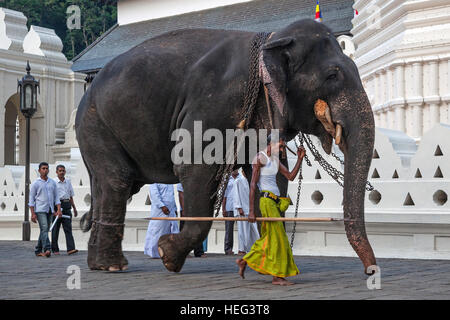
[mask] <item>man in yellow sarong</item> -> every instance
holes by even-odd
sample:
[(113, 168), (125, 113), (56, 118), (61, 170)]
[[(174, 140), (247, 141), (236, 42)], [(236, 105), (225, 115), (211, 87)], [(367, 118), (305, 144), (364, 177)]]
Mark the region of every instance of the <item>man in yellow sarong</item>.
[[(263, 217), (280, 217), (280, 211), (285, 211), (290, 203), (290, 198), (281, 198), (279, 189), (276, 183), (276, 176), (279, 170), (289, 181), (293, 181), (297, 175), (306, 152), (304, 148), (300, 147), (297, 151), (298, 159), (291, 173), (283, 164), (279, 162), (279, 153), (284, 151), (285, 147), (285, 139), (281, 136), (279, 140), (272, 141), (272, 135), (269, 135), (266, 149), (258, 153), (255, 158), (252, 165), (253, 170), (250, 188), (250, 197), (249, 222), (256, 223), (256, 217), (254, 211), (254, 202), (256, 189), (257, 185), (261, 193), (260, 204), (261, 213)], [(294, 261), (292, 251), (282, 222), (271, 222), (263, 221), (261, 228), (261, 238), (256, 241), (249, 252), (241, 259), (235, 260), (239, 267), (239, 273), (244, 279), (244, 272), (247, 265), (259, 273), (273, 276), (272, 284), (277, 285), (289, 285), (294, 284), (286, 280), (285, 277), (298, 275), (299, 271)]]

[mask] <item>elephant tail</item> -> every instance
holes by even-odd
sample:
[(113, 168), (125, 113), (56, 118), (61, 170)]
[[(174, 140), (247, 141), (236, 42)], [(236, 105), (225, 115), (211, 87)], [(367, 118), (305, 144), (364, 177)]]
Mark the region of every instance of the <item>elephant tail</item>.
[(80, 228), (83, 232), (87, 232), (91, 229), (92, 225), (92, 207), (91, 205), (90, 211), (85, 213), (81, 218), (80, 221)]
[(92, 182), (92, 176), (88, 166), (87, 166), (86, 162), (82, 156), (82, 158), (89, 175), (90, 181), (91, 192), (90, 207), (89, 211), (84, 214), (80, 219), (80, 228), (83, 232), (87, 232), (91, 229), (92, 225), (93, 209), (93, 197), (92, 193), (93, 189)]

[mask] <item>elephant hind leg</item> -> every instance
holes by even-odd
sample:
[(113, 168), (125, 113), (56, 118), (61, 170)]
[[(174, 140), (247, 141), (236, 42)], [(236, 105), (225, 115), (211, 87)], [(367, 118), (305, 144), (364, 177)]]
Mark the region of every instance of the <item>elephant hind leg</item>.
[(134, 190), (136, 174), (133, 163), (116, 138), (97, 117), (94, 112), (84, 121), (78, 137), (81, 151), (86, 164), (89, 169), (91, 176), (92, 217), (92, 224), (90, 237), (88, 245), (88, 266), (94, 270), (104, 270), (115, 271), (127, 269), (128, 262), (123, 254), (121, 244), (124, 232), (124, 225), (127, 200)]
[[(127, 269), (128, 261), (124, 256), (121, 245), (124, 233), (125, 222), (126, 204), (132, 188), (132, 182), (125, 178), (120, 176), (114, 170), (107, 175), (101, 174), (102, 179), (96, 179), (92, 186), (95, 190), (91, 192), (97, 196), (95, 200), (94, 213), (88, 251), (88, 264), (91, 269), (96, 270), (118, 271)], [(118, 160), (116, 155), (115, 161)]]

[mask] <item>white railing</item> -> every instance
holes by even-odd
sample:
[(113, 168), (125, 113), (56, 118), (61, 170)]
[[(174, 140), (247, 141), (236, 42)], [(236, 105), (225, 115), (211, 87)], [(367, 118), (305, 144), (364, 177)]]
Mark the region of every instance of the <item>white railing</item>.
[[(401, 132), (377, 128), (374, 152), (374, 156), (369, 174), (369, 180), (376, 190), (366, 193), (366, 212), (413, 212), (450, 214), (450, 202), (448, 198), (450, 194), (450, 126), (440, 124), (424, 135), (420, 144), (417, 148), (414, 140)], [(316, 162), (312, 160), (313, 167), (308, 167), (304, 162), (303, 169), (303, 186), (301, 192), (300, 207), (302, 212), (313, 212), (334, 213), (338, 214), (342, 212), (342, 188), (334, 182)], [(22, 215), (24, 210), (24, 166), (6, 166), (0, 168), (0, 215)], [(90, 185), (88, 173), (83, 163), (77, 156), (72, 162), (64, 162), (68, 172), (68, 177), (72, 182), (75, 192), (75, 201), (80, 210), (87, 210), (90, 205)], [(150, 206), (150, 200), (148, 194), (148, 186), (144, 186), (141, 190), (128, 201), (127, 211), (131, 214), (148, 213)], [(289, 194), (294, 202), (296, 199), (298, 179), (289, 185)], [(30, 176), (32, 182), (38, 177), (37, 164), (33, 164)], [(336, 159), (326, 155), (324, 156), (337, 168), (343, 169)], [(55, 178), (55, 169), (57, 164), (50, 164), (50, 177)], [(291, 166), (295, 160), (292, 155), (288, 154)], [(292, 205), (287, 214), (294, 214)], [(318, 147), (319, 143), (313, 136), (313, 141)], [(344, 156), (335, 148), (335, 152), (342, 157)], [(294, 147), (293, 141), (289, 144)]]
[[(377, 128), (374, 155), (368, 178), (376, 190), (366, 193), (365, 216), (367, 232), (377, 257), (388, 257), (434, 259), (450, 259), (450, 202), (447, 198), (450, 194), (450, 126), (439, 124), (423, 136), (418, 147), (413, 139), (401, 132)], [(342, 217), (342, 188), (331, 178), (311, 158), (313, 166), (309, 167), (303, 164), (303, 180), (298, 216), (303, 217)], [(310, 223), (297, 225), (293, 250), (295, 255), (356, 256), (347, 240), (342, 223)], [(16, 166), (7, 166), (0, 169), (0, 239), (5, 240), (17, 240), (21, 238), (21, 224), (24, 208), (24, 167)], [(147, 184), (128, 201), (126, 227), (123, 245), (125, 250), (142, 250), (148, 221), (140, 218), (148, 217), (150, 212), (150, 201)], [(75, 202), (81, 215), (90, 207), (90, 195), (89, 176), (75, 148), (72, 152), (71, 162), (64, 163), (75, 190)], [(223, 223), (214, 223), (208, 236), (208, 252), (223, 253), (224, 228)], [(74, 235), (79, 249), (85, 249), (89, 235), (81, 232), (77, 223), (73, 223)], [(297, 180), (290, 184), (288, 192), (295, 204), (298, 184)], [(33, 164), (31, 174), (32, 181), (38, 177), (37, 164)], [(329, 156), (325, 156), (336, 167), (342, 167), (337, 160)], [(50, 164), (50, 176), (54, 178), (56, 164)], [(32, 237), (37, 238), (38, 232), (37, 226), (33, 224)], [(291, 206), (285, 215), (290, 216), (294, 215), (294, 206)], [(296, 158), (289, 154), (289, 161), (292, 165)], [(292, 223), (286, 223), (289, 237)], [(318, 146), (317, 138), (312, 140)], [(292, 149), (295, 143), (290, 142)]]

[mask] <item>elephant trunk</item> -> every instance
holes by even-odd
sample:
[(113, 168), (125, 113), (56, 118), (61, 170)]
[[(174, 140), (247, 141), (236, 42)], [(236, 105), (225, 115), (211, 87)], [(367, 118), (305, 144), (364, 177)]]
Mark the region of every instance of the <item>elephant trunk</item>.
[(376, 260), (371, 246), (366, 233), (364, 213), (365, 187), (372, 159), (375, 134), (375, 128), (373, 114), (371, 107), (366, 94), (363, 90), (342, 95), (335, 101), (331, 105), (334, 120), (337, 124), (342, 126), (343, 131), (340, 146), (345, 155), (344, 189), (343, 193), (344, 199), (344, 223), (347, 237), (349, 242), (361, 260), (364, 265), (366, 273), (369, 273), (367, 269), (369, 266), (376, 265)]

